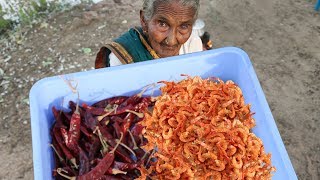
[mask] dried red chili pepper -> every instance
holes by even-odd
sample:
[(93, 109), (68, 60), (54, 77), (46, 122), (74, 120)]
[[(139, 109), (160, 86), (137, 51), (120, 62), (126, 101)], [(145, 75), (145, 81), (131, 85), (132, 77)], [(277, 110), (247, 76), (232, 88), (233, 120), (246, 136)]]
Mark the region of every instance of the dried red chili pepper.
[(91, 139), (92, 143), (91, 141), (90, 147), (88, 153), (89, 153), (88, 158), (89, 158), (89, 162), (90, 162), (95, 159), (95, 155), (96, 155), (98, 151), (101, 146), (99, 138), (95, 137), (97, 136), (92, 136)]
[(99, 123), (97, 127), (98, 127), (101, 133), (108, 141), (111, 140), (116, 139), (111, 135), (113, 134), (110, 134), (109, 130), (108, 132), (105, 128), (104, 129), (100, 123)]
[(105, 111), (105, 108), (97, 107), (89, 106), (88, 104), (84, 103), (82, 103), (82, 107), (84, 108), (93, 115), (102, 115), (108, 112)]
[(127, 173), (126, 175), (122, 174), (117, 176), (118, 177), (122, 180), (130, 180), (134, 179), (138, 177), (136, 174), (132, 173)]
[(69, 138), (67, 130), (63, 128), (59, 128), (60, 130), (60, 132), (65, 144), (67, 144), (67, 143), (69, 140)]
[(132, 96), (131, 96), (123, 103), (122, 104), (126, 106), (126, 105), (133, 104), (133, 105), (136, 104), (140, 103), (145, 97), (142, 97), (143, 93), (151, 86), (154, 86), (154, 84), (150, 84), (152, 85), (149, 85), (143, 88), (141, 92)]
[(125, 118), (124, 121), (121, 125), (121, 129), (124, 134), (127, 135), (128, 131), (131, 127), (135, 121), (138, 122), (134, 119), (140, 118), (138, 119), (142, 119), (144, 116), (144, 114), (143, 113), (139, 113), (129, 110), (126, 111), (129, 113)]
[(121, 136), (120, 135), (121, 131), (122, 133), (121, 128), (118, 121), (114, 121), (116, 122), (112, 123), (113, 128), (116, 136), (117, 138)]
[(120, 103), (119, 107), (125, 107), (129, 105), (135, 105), (139, 103), (142, 99), (142, 97), (137, 95), (132, 95), (134, 96), (131, 96), (125, 101), (121, 104)]
[(80, 176), (84, 174), (85, 174), (90, 171), (90, 162), (88, 157), (85, 151), (80, 147), (79, 148), (79, 174)]
[(126, 110), (133, 110), (134, 108), (135, 107), (131, 104), (126, 105), (128, 106), (121, 106), (120, 108), (120, 106), (114, 110), (110, 112), (111, 111), (106, 111), (105, 108), (95, 107), (87, 105), (89, 104), (83, 103), (82, 106), (84, 108), (88, 111), (94, 115), (102, 116), (105, 115), (111, 116), (118, 115), (124, 113), (126, 113)]
[(150, 104), (152, 104), (151, 97), (142, 97), (142, 98), (141, 102), (135, 105), (134, 111), (139, 112), (143, 112), (147, 109)]
[(67, 147), (76, 154), (79, 154), (79, 148), (78, 141), (80, 137), (80, 127), (81, 119), (79, 111), (77, 106), (75, 111), (73, 113), (70, 121), (70, 125), (68, 133), (68, 139), (66, 142)]
[[(55, 131), (59, 135), (62, 146), (56, 141), (61, 152), (56, 154), (61, 154), (69, 160), (72, 159), (72, 167), (65, 162), (59, 163), (61, 158), (55, 157), (58, 161), (56, 161), (56, 168), (59, 168), (55, 172), (56, 179), (63, 177), (70, 179), (85, 179), (91, 176), (90, 179), (94, 178), (101, 179), (131, 179), (139, 176), (138, 166), (145, 164), (149, 159), (147, 155), (139, 146), (144, 143), (141, 132), (143, 128), (134, 124), (143, 118), (143, 113), (152, 103), (150, 97), (143, 97), (139, 94), (131, 97), (122, 96), (106, 99), (98, 102), (90, 106), (86, 104), (82, 107), (70, 100), (69, 104), (70, 112), (59, 111), (55, 108), (52, 110), (56, 120), (55, 130), (51, 130), (54, 138)], [(107, 163), (111, 164), (104, 174), (98, 168), (104, 160), (106, 164)], [(112, 148), (113, 156), (108, 163), (105, 159), (108, 154), (103, 154)], [(79, 124), (76, 124), (77, 129), (72, 129), (74, 122), (75, 113)], [(93, 132), (98, 128), (100, 133), (99, 137)], [(73, 136), (72, 132), (78, 132), (78, 137)], [(121, 142), (116, 138), (121, 135)], [(72, 141), (74, 146), (69, 145)], [(80, 163), (78, 168), (76, 162)], [(130, 136), (127, 134), (131, 131)], [(69, 171), (77, 171), (74, 173)], [(74, 169), (75, 166), (78, 170)], [(111, 175), (105, 175), (109, 173)]]
[(85, 126), (80, 126), (80, 130), (82, 134), (83, 133), (86, 137), (90, 137), (91, 136), (91, 132), (90, 134), (89, 132)]
[(74, 112), (76, 109), (77, 105), (78, 104), (73, 101), (69, 101), (69, 107), (71, 110), (71, 112)]
[(126, 136), (127, 134), (129, 129), (132, 124), (132, 121), (133, 123), (135, 116), (136, 118), (136, 115), (132, 113), (128, 113), (128, 115), (124, 118), (124, 122), (123, 123), (122, 122), (120, 126), (121, 128), (121, 132), (123, 132)]
[[(70, 113), (62, 112), (61, 119), (64, 120), (65, 123), (70, 126), (71, 120), (74, 116), (73, 114), (76, 112), (72, 113), (72, 112)], [(80, 129), (81, 133), (83, 133), (86, 137), (90, 137), (91, 134), (90, 134), (85, 126), (81, 126), (80, 124)], [(70, 136), (70, 132), (68, 132), (68, 137)], [(82, 108), (79, 108), (79, 112), (80, 110)], [(81, 120), (80, 118), (80, 122), (81, 124)], [(68, 138), (69, 140), (71, 139), (69, 138)]]
[(88, 154), (90, 150), (91, 145), (90, 140), (89, 140), (85, 138), (80, 138), (78, 145), (79, 143), (79, 147), (83, 148), (81, 149), (83, 150)]
[(137, 136), (141, 135), (144, 128), (141, 124), (136, 124), (132, 127), (131, 132), (133, 136)]
[(125, 101), (125, 100), (129, 98), (126, 96), (116, 96), (118, 97), (113, 97), (99, 101), (91, 105), (94, 107), (99, 107), (104, 108), (108, 105), (112, 105), (116, 104), (119, 105)]
[(119, 159), (127, 163), (134, 163), (133, 159), (130, 157), (131, 156), (127, 154), (124, 150), (120, 151), (121, 150), (116, 150), (116, 152), (115, 153), (118, 158), (119, 156)]
[[(91, 170), (87, 173), (83, 175), (77, 177), (78, 180), (96, 179), (102, 177), (112, 164), (114, 161), (115, 156), (114, 153), (119, 145), (119, 142), (113, 149), (111, 152), (107, 153), (99, 163)], [(121, 135), (120, 139), (120, 143), (123, 137), (123, 135)]]
[[(132, 163), (134, 162), (132, 158), (130, 158), (130, 155), (126, 152), (124, 148), (120, 146), (120, 148), (119, 146), (115, 152), (116, 156), (123, 161), (127, 163)], [(109, 145), (114, 147), (117, 143), (114, 139), (112, 139), (108, 141)]]
[(125, 163), (117, 161), (114, 161), (112, 168), (114, 169), (118, 169), (123, 171), (128, 170), (133, 170), (138, 167), (138, 164), (134, 163)]
[(143, 146), (147, 143), (147, 139), (142, 136), (142, 132), (144, 128), (141, 124), (136, 124), (132, 127), (131, 131), (132, 135), (133, 135), (135, 140), (136, 140), (136, 142), (139, 147)]
[(119, 123), (125, 122), (126, 121), (122, 118), (118, 116), (110, 116), (110, 121), (113, 122), (117, 121)]
[(70, 122), (72, 115), (73, 112), (72, 111), (70, 112), (66, 112), (62, 111), (61, 118), (64, 124), (68, 126), (70, 125)]
[[(115, 156), (114, 153), (117, 148), (119, 145), (119, 143), (109, 152), (103, 158), (95, 167), (85, 174), (77, 176), (78, 177), (71, 177), (67, 175), (63, 174), (60, 168), (57, 169), (57, 173), (62, 176), (68, 179), (75, 180), (86, 180), (97, 179), (102, 178), (114, 161)], [(119, 142), (122, 140), (123, 136), (122, 135), (119, 141)]]
[[(114, 137), (109, 133), (106, 129), (102, 128), (99, 126), (99, 130), (103, 136), (107, 141), (110, 145), (111, 146), (115, 146), (117, 144)], [(122, 147), (118, 147), (118, 148), (115, 153), (116, 153), (117, 156), (125, 162), (132, 163), (133, 161), (130, 157)]]
[(63, 140), (60, 134), (60, 128), (58, 128), (54, 127), (53, 130), (53, 134), (55, 138), (56, 139), (58, 144), (62, 150), (68, 161), (69, 160), (76, 168), (78, 167), (76, 163), (76, 160), (72, 154), (68, 149), (63, 142)]
[(59, 112), (53, 105), (52, 110), (55, 120), (55, 125), (53, 126), (57, 127), (65, 128), (67, 127), (63, 124), (62, 120), (61, 115), (62, 114), (60, 110)]
[(96, 119), (96, 118), (93, 117), (92, 113), (91, 113), (87, 111), (86, 111), (84, 115), (84, 125), (90, 129), (92, 131), (94, 131), (96, 129), (98, 122)]
[(123, 180), (119, 177), (117, 177), (113, 175), (104, 175), (97, 180)]
[[(115, 139), (109, 132), (105, 130), (107, 129), (100, 129), (98, 126), (96, 130), (97, 131), (95, 131), (98, 135), (103, 148), (102, 147), (102, 152), (107, 152), (109, 148), (109, 146), (106, 141), (107, 140), (111, 147), (117, 146), (118, 142), (117, 143)], [(119, 156), (119, 158), (126, 162), (132, 162), (132, 159), (127, 155), (126, 151), (123, 150), (122, 147), (118, 147), (118, 148), (115, 153)], [(103, 132), (109, 135), (109, 139), (105, 139), (105, 138), (102, 133)], [(122, 132), (119, 133), (123, 136)], [(122, 137), (121, 139), (123, 139)]]

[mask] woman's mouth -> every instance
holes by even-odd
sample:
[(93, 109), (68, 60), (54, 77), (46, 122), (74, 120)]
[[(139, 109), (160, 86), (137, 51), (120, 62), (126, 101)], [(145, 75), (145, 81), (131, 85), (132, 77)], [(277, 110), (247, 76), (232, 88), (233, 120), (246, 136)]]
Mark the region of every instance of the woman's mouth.
[(162, 45), (162, 48), (165, 50), (169, 51), (173, 51), (177, 49), (177, 46), (174, 46)]

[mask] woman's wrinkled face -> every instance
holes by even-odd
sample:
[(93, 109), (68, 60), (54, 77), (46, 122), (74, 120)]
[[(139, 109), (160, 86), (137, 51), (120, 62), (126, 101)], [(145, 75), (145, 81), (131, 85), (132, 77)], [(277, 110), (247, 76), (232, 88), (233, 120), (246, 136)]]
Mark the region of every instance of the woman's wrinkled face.
[(141, 24), (143, 29), (146, 33), (149, 42), (151, 46), (156, 52), (160, 57), (166, 57), (178, 55), (181, 47), (188, 39), (190, 37), (192, 30), (192, 26), (195, 20), (195, 10), (190, 7), (186, 7), (177, 2), (173, 2), (168, 4), (164, 3), (160, 4), (155, 11), (154, 14), (150, 20), (145, 20), (144, 17), (143, 10), (140, 14)]

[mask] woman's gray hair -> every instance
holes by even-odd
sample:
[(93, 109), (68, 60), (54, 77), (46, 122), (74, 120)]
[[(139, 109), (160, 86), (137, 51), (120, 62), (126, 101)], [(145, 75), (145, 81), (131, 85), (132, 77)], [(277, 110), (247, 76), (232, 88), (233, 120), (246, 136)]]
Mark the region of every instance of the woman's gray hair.
[(195, 11), (195, 18), (197, 17), (198, 13), (199, 5), (200, 7), (199, 2), (201, 0), (144, 0), (142, 9), (144, 12), (144, 17), (146, 20), (150, 20), (154, 14), (155, 11), (157, 7), (158, 6), (163, 3), (168, 3), (173, 2), (175, 1), (180, 3), (184, 6), (193, 8)]

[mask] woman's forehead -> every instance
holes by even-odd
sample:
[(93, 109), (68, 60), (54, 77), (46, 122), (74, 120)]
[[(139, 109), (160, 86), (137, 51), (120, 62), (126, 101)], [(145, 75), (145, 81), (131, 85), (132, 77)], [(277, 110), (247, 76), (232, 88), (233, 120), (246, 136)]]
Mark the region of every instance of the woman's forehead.
[(154, 11), (153, 17), (172, 18), (179, 18), (179, 20), (183, 21), (187, 21), (192, 20), (195, 18), (195, 14), (196, 12), (194, 8), (190, 6), (186, 6), (181, 4), (181, 3), (175, 1), (173, 2), (166, 2), (158, 4), (155, 8)]

